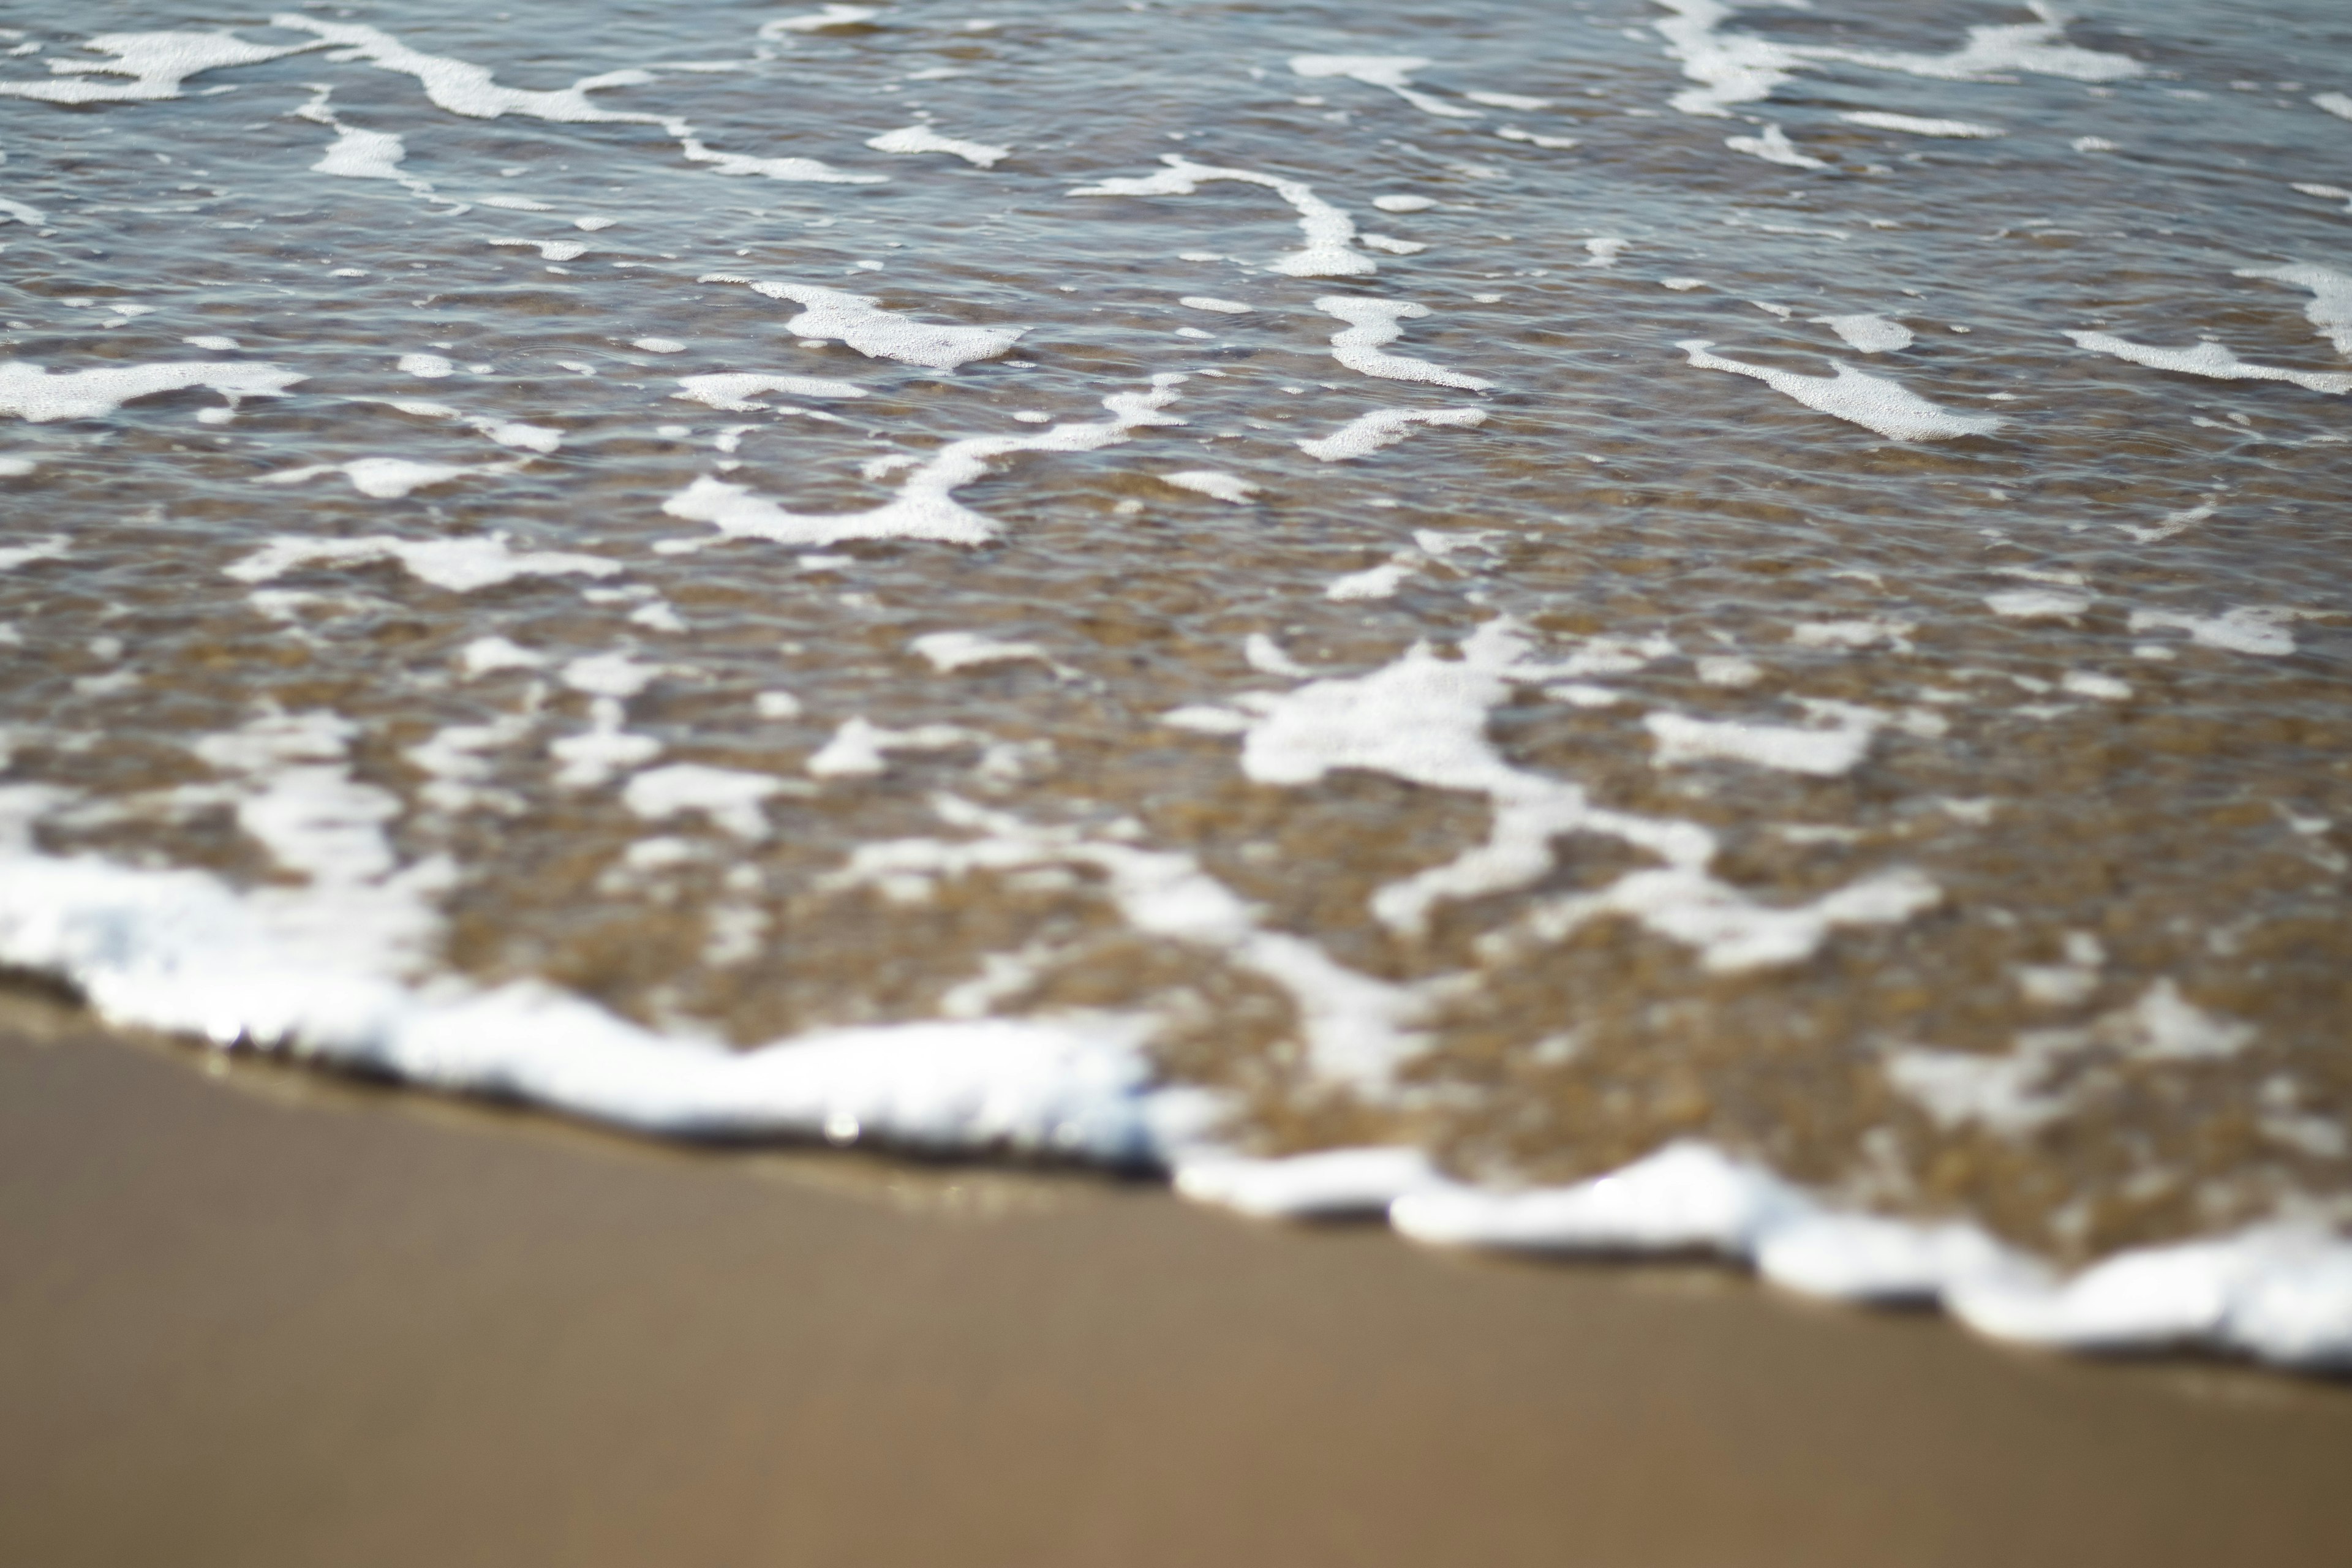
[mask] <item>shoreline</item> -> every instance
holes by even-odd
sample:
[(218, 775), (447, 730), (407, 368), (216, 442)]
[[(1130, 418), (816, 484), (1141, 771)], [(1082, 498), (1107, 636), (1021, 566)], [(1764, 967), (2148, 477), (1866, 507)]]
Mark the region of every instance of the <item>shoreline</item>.
[(978, 1563), (1862, 1563), (2332, 1562), (2341, 1551), (2340, 1476), (2352, 1453), (2352, 1389), (2218, 1363), (2108, 1363), (2005, 1352), (1927, 1316), (1822, 1308), (1710, 1266), (1572, 1267), (1401, 1247), (1379, 1227), (1257, 1226), (1186, 1205), (1159, 1184), (828, 1152), (679, 1150), (515, 1112), (108, 1035), (77, 1011), (16, 994), (0, 1006), (0, 1256), (8, 1259), (0, 1371), (1, 1557), (29, 1563), (674, 1562)]

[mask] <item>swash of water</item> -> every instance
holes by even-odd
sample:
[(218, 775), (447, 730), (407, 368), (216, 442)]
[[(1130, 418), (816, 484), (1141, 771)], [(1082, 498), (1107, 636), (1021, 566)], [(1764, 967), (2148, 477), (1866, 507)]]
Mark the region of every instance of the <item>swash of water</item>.
[(2351, 583), (2343, 568), (2352, 430), (2352, 16), (2323, 0), (2164, 0), (2073, 17), (1967, 0), (1354, 6), (539, 3), (313, 5), (275, 16), (124, 0), (0, 11), (0, 498), (1, 958), (74, 982), (109, 1016), (688, 1135), (794, 1135), (1160, 1163), (1192, 1194), (1270, 1213), (1380, 1207), (1423, 1239), (1577, 1250), (1718, 1249), (1828, 1295), (1938, 1298), (1988, 1332), (2074, 1344), (2214, 1343), (2300, 1364), (2352, 1357)]

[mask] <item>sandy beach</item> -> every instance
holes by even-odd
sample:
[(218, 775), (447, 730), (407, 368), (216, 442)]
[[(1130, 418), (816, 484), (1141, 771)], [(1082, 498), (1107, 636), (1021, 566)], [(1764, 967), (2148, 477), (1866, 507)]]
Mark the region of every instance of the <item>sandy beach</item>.
[(1430, 1255), (1375, 1229), (1275, 1230), (1188, 1207), (1156, 1186), (822, 1154), (682, 1152), (265, 1065), (223, 1066), (181, 1046), (103, 1037), (72, 1010), (12, 997), (0, 1061), (0, 1561), (51, 1568), (101, 1564), (2165, 1564), (2341, 1563), (2347, 1538), (2340, 1489), (2352, 1451), (2352, 1391), (2204, 1363), (2106, 1365), (2015, 1356), (1937, 1319), (1817, 1310), (1717, 1270), (1547, 1267)]

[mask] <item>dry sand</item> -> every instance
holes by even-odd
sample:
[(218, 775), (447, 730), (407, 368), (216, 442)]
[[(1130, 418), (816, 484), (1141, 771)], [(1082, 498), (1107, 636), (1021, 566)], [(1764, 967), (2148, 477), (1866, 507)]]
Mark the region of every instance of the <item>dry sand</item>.
[(2012, 1356), (1933, 1320), (1813, 1310), (1720, 1272), (1546, 1267), (1433, 1257), (1374, 1230), (1276, 1231), (1190, 1209), (1156, 1188), (820, 1155), (740, 1156), (675, 1152), (267, 1067), (207, 1076), (195, 1052), (101, 1037), (75, 1014), (15, 997), (0, 1019), (0, 1562), (24, 1568), (89, 1565), (652, 1564), (1283, 1565), (1996, 1565), (2338, 1564), (2352, 1560), (2352, 1391), (2208, 1365), (2097, 1366)]

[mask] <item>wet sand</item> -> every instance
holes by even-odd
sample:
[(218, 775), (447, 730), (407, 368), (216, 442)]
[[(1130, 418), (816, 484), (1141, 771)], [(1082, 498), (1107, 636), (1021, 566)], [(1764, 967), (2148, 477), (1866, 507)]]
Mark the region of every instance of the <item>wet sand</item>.
[(815, 1155), (720, 1156), (637, 1145), (520, 1116), (249, 1067), (212, 1082), (194, 1051), (101, 1037), (74, 1013), (12, 998), (0, 1016), (0, 1561), (19, 1564), (1970, 1564), (2341, 1563), (2352, 1543), (2342, 1485), (2352, 1461), (2352, 1390), (2200, 1364), (2105, 1366), (2018, 1357), (1933, 1320), (1819, 1311), (1716, 1271), (1541, 1268), (1427, 1255), (1376, 1230), (1272, 1231), (1187, 1207), (1155, 1187)]

